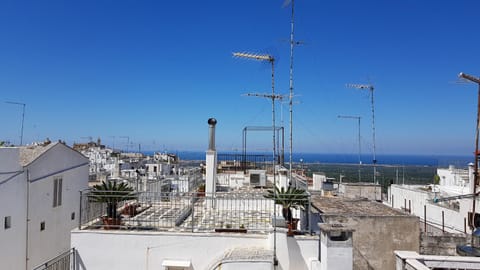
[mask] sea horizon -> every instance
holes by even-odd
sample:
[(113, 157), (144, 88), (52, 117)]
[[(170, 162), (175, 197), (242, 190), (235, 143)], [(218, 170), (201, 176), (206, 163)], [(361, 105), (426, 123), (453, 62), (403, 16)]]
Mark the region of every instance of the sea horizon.
[[(473, 162), (473, 157), (462, 155), (433, 155), (411, 154), (377, 154), (376, 157), (378, 165), (398, 165), (447, 167), (452, 164), (456, 167), (467, 167), (469, 163)], [(334, 153), (292, 153), (292, 161), (295, 163), (320, 163), (343, 164), (359, 164), (359, 159), (358, 154)], [(175, 154), (182, 160), (205, 160), (205, 151), (176, 151), (170, 153)], [(363, 165), (372, 165), (372, 155), (366, 154), (362, 154), (360, 159)], [(234, 154), (241, 155), (241, 152), (227, 152), (219, 151), (217, 155), (228, 154)], [(247, 154), (254, 154), (270, 156), (272, 153), (260, 152), (250, 152)], [(154, 152), (160, 152), (158, 151), (143, 151), (142, 153), (146, 155), (153, 155)], [(289, 162), (289, 154), (285, 152), (285, 162)]]

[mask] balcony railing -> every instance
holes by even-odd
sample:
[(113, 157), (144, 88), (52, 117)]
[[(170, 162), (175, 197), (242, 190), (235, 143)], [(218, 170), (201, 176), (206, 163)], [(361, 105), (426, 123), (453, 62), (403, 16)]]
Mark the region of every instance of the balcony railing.
[[(148, 192), (136, 192), (129, 196), (121, 195), (128, 200), (119, 199), (119, 194), (109, 192), (99, 195), (88, 190), (81, 192), (81, 204), (79, 229), (115, 229), (138, 230), (180, 231), (191, 232), (209, 232), (221, 229), (227, 229), (262, 233), (270, 230), (274, 206), (273, 200), (263, 197), (266, 193), (260, 190), (254, 190), (250, 192), (226, 193), (207, 194), (201, 193), (170, 193)], [(281, 208), (277, 204), (277, 213), (281, 213)], [(108, 212), (112, 218), (108, 220)], [(117, 212), (113, 217), (111, 212)]]
[(33, 269), (34, 270), (72, 270), (77, 269), (76, 266), (75, 257), (76, 259), (76, 253), (74, 248), (73, 248), (68, 251), (42, 264)]

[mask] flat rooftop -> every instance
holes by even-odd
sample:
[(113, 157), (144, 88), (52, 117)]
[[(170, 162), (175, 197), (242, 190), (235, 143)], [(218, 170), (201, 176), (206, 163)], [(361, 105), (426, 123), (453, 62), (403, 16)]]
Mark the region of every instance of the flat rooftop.
[(409, 214), (403, 212), (389, 207), (381, 203), (364, 199), (355, 199), (339, 197), (328, 197), (317, 195), (312, 195), (311, 202), (314, 208), (315, 208), (323, 214), (328, 215), (362, 216), (409, 216)]

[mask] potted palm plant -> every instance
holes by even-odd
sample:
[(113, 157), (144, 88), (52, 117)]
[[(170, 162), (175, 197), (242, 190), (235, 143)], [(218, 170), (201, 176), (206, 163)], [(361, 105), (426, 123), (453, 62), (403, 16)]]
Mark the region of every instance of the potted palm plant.
[(117, 210), (118, 210), (118, 203), (128, 200), (132, 200), (137, 198), (137, 196), (134, 192), (133, 188), (129, 187), (126, 183), (118, 183), (114, 181), (101, 182), (103, 183), (93, 186), (89, 196), (90, 201), (100, 203), (106, 204), (107, 212), (106, 216), (103, 216), (102, 219), (105, 229), (116, 228), (121, 225), (121, 220)]
[(275, 189), (267, 190), (268, 194), (264, 195), (265, 198), (274, 200), (274, 203), (277, 204), (282, 205), (282, 215), (287, 223), (288, 229), (288, 235), (293, 235), (293, 231), (297, 226), (298, 219), (294, 219), (292, 213), (292, 209), (303, 209), (308, 202), (308, 195), (304, 190), (291, 187), (289, 186), (286, 190), (283, 186), (279, 189), (276, 185), (274, 188)]

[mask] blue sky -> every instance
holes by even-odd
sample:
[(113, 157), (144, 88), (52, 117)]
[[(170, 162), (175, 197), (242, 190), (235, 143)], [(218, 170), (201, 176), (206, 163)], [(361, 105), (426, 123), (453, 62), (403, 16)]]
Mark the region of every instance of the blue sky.
[[(270, 92), (270, 67), (264, 63), (232, 58), (232, 52), (243, 51), (273, 54), (276, 58), (276, 92), (282, 94), (288, 93), (290, 10), (282, 7), (282, 0), (244, 1), (1, 1), (0, 6), (0, 113), (2, 120), (0, 139), (19, 144), (22, 107), (4, 103), (10, 101), (26, 103), (24, 142), (38, 141), (48, 137), (53, 140), (63, 139), (69, 143), (87, 141), (86, 137), (101, 137), (105, 143), (126, 149), (127, 135), (137, 148), (140, 143), (143, 149), (203, 150), (207, 148), (208, 127), (206, 122), (209, 117), (217, 118), (217, 149), (227, 151), (241, 148), (242, 129), (246, 126), (271, 126), (271, 103), (266, 99), (241, 96), (247, 92)], [(477, 88), (475, 84), (455, 84), (459, 71), (480, 76), (480, 63), (478, 26), (480, 2), (472, 0), (450, 1), (330, 1), (296, 0), (296, 39), (305, 42), (295, 50), (295, 91), (297, 103), (294, 108), (294, 152), (357, 153), (356, 122), (337, 118), (338, 114), (362, 116), (362, 148), (365, 153), (371, 152), (371, 113), (368, 93), (344, 87), (346, 83), (373, 83), (375, 87), (377, 154), (447, 154), (470, 155), (474, 147)], [(271, 146), (271, 134), (258, 132), (249, 136), (249, 150), (268, 150)], [(288, 124), (288, 107), (283, 105), (283, 118)], [(277, 104), (277, 120), (280, 125), (281, 109)]]

